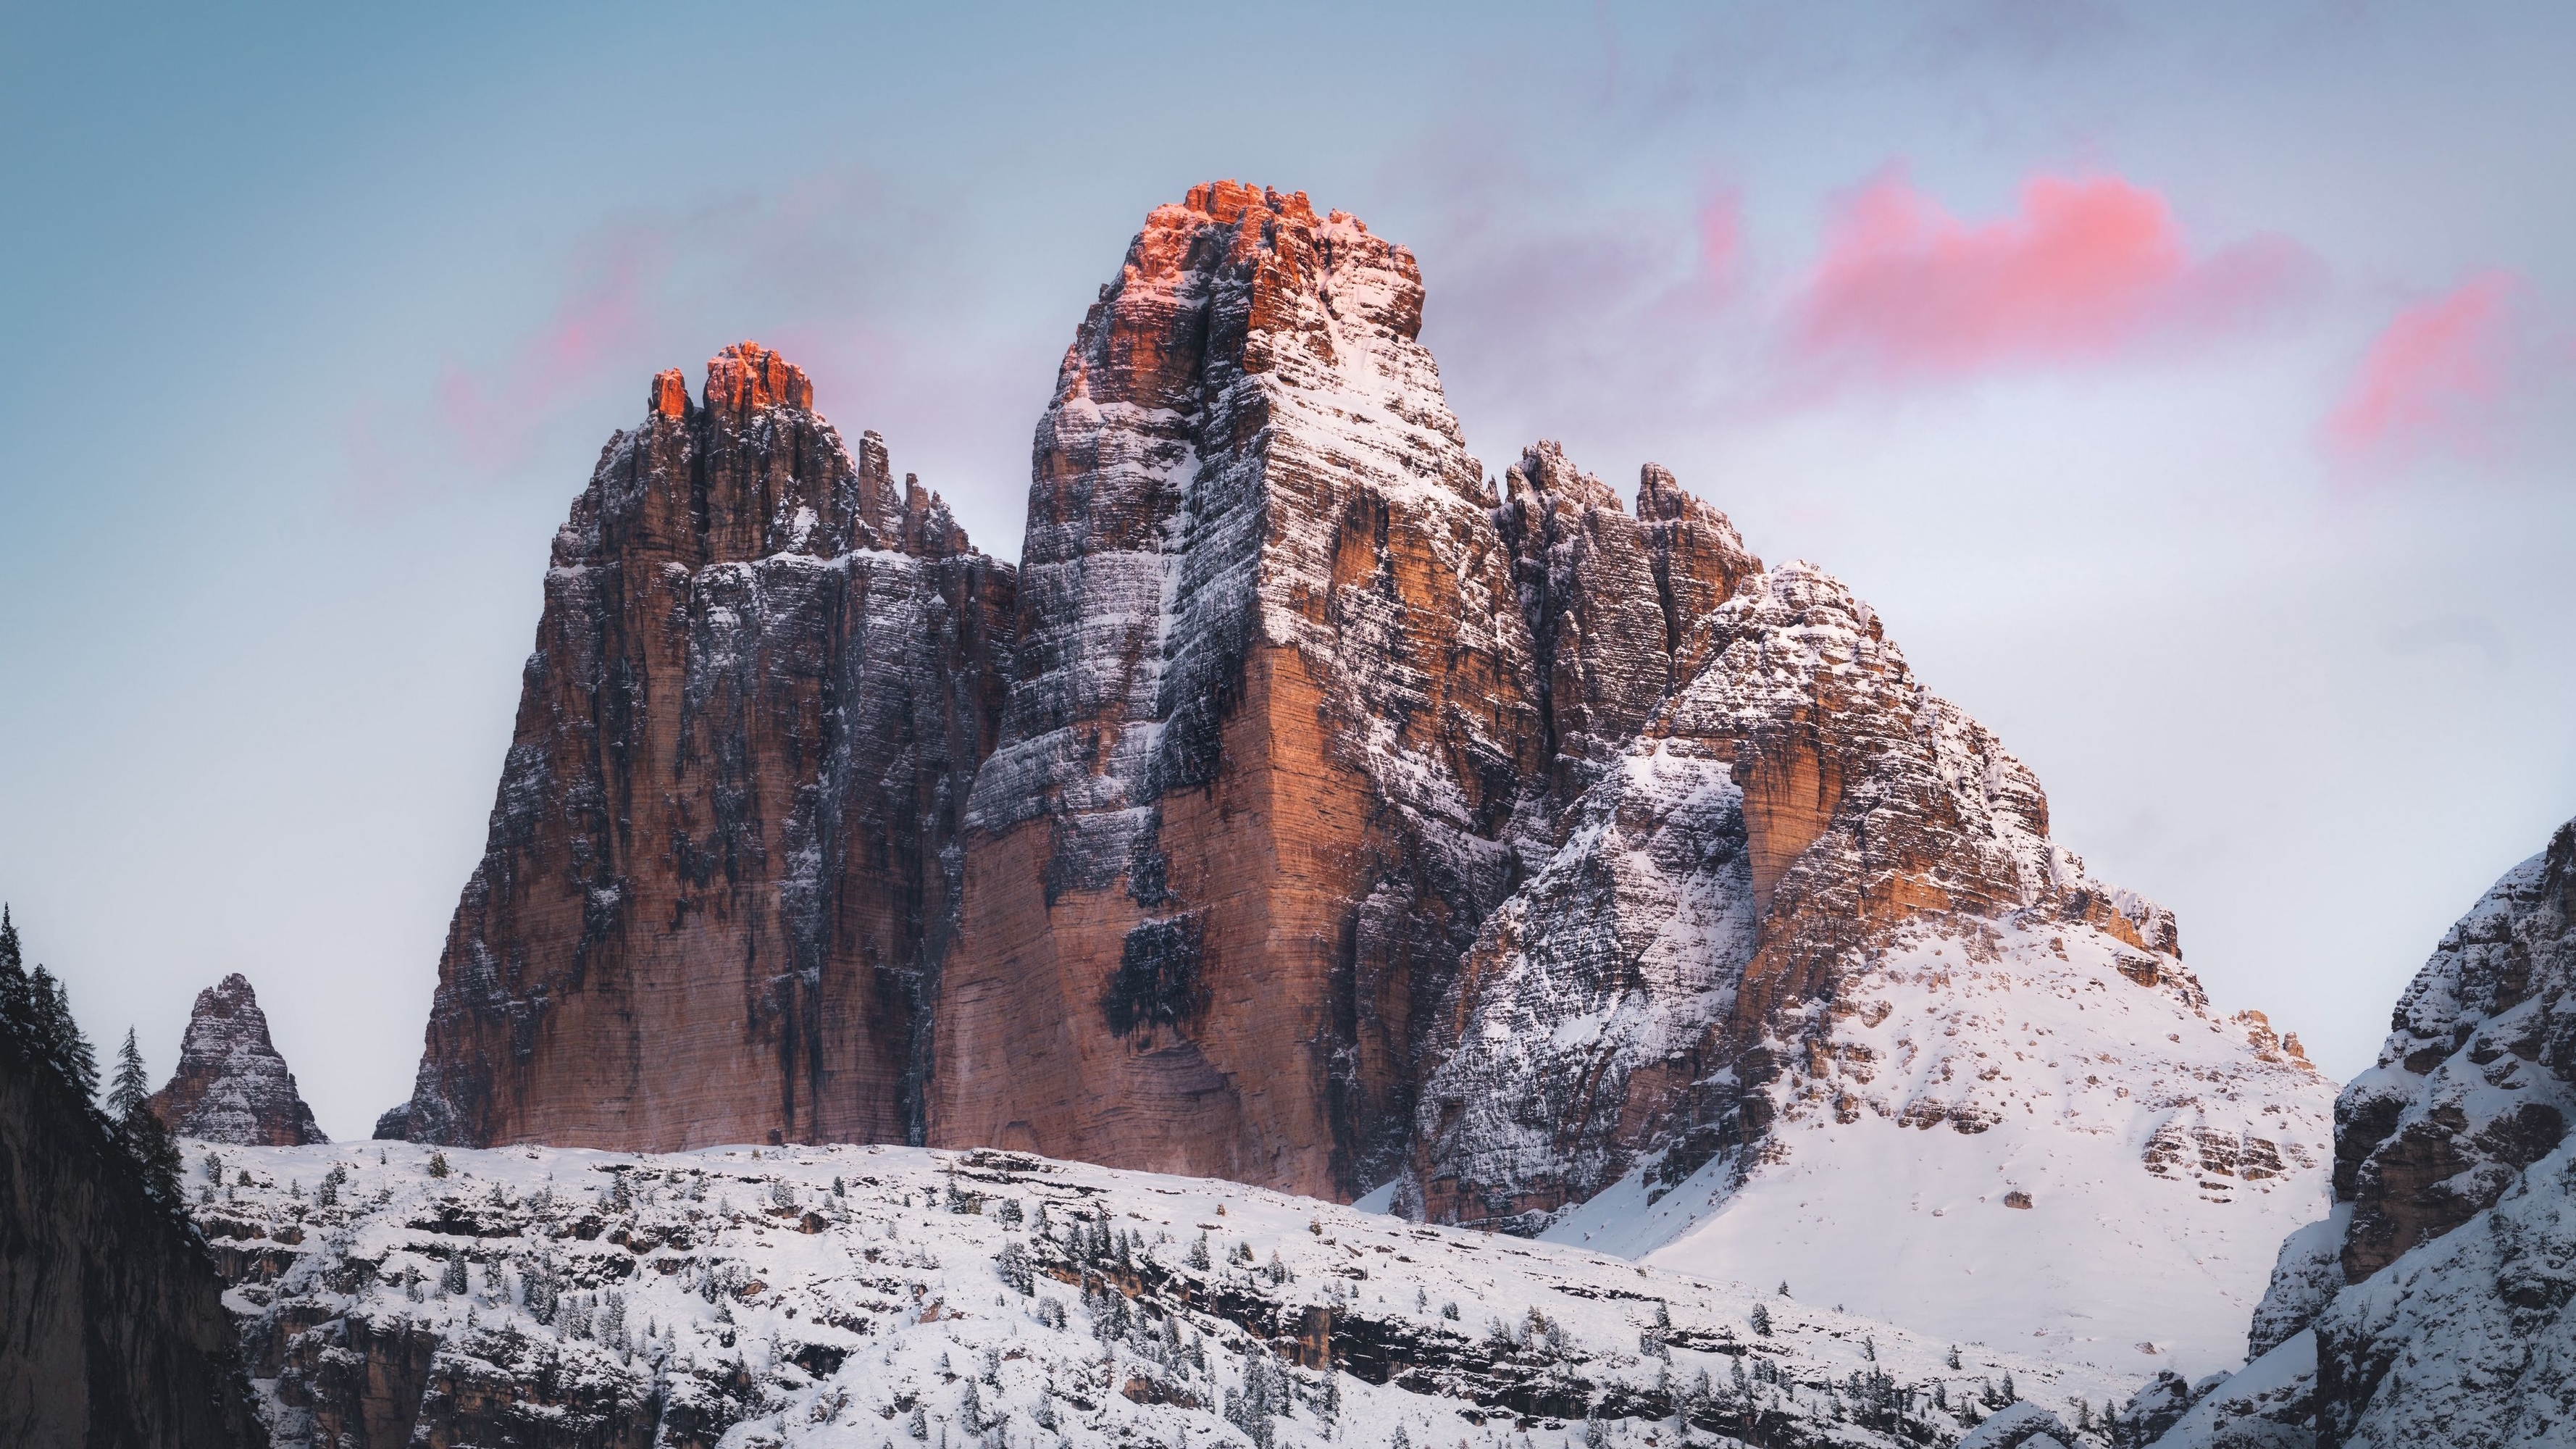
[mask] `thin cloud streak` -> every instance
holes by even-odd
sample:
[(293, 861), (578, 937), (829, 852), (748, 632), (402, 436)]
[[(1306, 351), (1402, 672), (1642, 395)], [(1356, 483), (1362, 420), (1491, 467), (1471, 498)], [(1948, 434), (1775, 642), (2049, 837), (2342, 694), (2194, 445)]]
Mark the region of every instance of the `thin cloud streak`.
[(2323, 427), (2327, 446), (2338, 459), (2353, 465), (2400, 463), (2438, 449), (2479, 457), (2492, 451), (2500, 421), (2498, 402), (2507, 383), (2510, 307), (2519, 284), (2511, 274), (2491, 270), (2475, 274), (2447, 294), (2403, 309), (2370, 345), (2354, 377)]

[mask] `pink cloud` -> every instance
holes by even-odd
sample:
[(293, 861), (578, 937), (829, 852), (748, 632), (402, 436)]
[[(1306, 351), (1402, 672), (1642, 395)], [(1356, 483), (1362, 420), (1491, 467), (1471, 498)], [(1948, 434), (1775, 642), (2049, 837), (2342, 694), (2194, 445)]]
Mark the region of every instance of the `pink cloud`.
[(2161, 195), (2113, 176), (2031, 178), (2022, 188), (2018, 214), (1975, 226), (1957, 219), (1894, 170), (1847, 199), (1829, 229), (1824, 252), (1792, 310), (1792, 348), (1814, 363), (1889, 377), (1952, 377), (2014, 365), (2102, 360), (2148, 346), (2215, 337), (2244, 329), (2301, 292), (2314, 264), (2296, 244), (2267, 237), (2196, 256)]
[(2487, 451), (2495, 427), (2506, 368), (2508, 305), (2518, 285), (2508, 273), (2489, 271), (2473, 276), (2448, 294), (2402, 310), (2372, 344), (2346, 394), (2325, 422), (2325, 438), (2331, 450), (2348, 461), (2402, 458), (2436, 445), (2474, 454)]

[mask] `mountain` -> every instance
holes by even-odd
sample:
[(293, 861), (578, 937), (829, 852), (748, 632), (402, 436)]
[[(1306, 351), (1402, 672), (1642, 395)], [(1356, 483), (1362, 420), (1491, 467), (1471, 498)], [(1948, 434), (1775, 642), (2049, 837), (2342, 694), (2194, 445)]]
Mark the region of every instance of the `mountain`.
[(1649, 462), (1629, 502), (1548, 441), (1529, 444), (1494, 482), (1467, 447), (1419, 334), (1426, 289), (1411, 253), (1301, 196), (1222, 182), (1154, 211), (1076, 330), (1034, 438), (1027, 532), (1016, 572), (969, 549), (933, 497), (893, 491), (879, 442), (845, 454), (796, 369), (750, 343), (715, 358), (700, 402), (665, 373), (643, 427), (612, 439), (558, 546), (488, 847), (451, 927), (415, 1097), (379, 1133), (453, 1145), (529, 1142), (625, 1149), (842, 1141), (995, 1148), (1244, 1183), (1702, 1265), (1763, 1253), (1835, 1300), (1966, 1337), (2028, 1339), (2137, 1364), (2228, 1357), (2272, 1244), (2324, 1189), (2329, 1085), (2260, 1016), (2214, 1016), (2162, 907), (2097, 880), (2051, 835), (2045, 791), (1992, 733), (1918, 681), (1872, 609), (1811, 563), (1763, 564), (1724, 515)]
[(2576, 1100), (2576, 821), (2558, 828), (2545, 849), (2508, 872), (2443, 938), (2396, 1006), (2377, 1066), (2348, 1083), (2337, 1102), (2332, 1212), (2284, 1241), (2268, 1295), (2251, 1322), (2246, 1369), (2205, 1387), (2160, 1444), (2186, 1449), (2268, 1446), (2529, 1445), (2576, 1442), (2576, 1155), (2566, 1131)]
[(171, 1080), (146, 1103), (175, 1134), (244, 1145), (285, 1146), (328, 1142), (309, 1107), (300, 1097), (293, 1075), (271, 1041), (266, 1018), (246, 977), (234, 972), (198, 994), (184, 1035), (178, 1066)]
[(2225, 1361), (2262, 1285), (2261, 1258), (2323, 1190), (2330, 1085), (2257, 1013), (2222, 1020), (2183, 961), (2171, 913), (2098, 881), (2050, 836), (2040, 782), (1989, 732), (1918, 682), (1875, 613), (1827, 574), (1793, 562), (1748, 576), (1679, 645), (1683, 681), (1573, 806), (1565, 845), (1494, 915), (1469, 956), (1418, 1121), (1419, 1166), (1402, 1202), (1437, 1219), (1530, 1230), (1699, 1270), (1770, 1260), (1830, 1299), (1933, 1331), (1998, 1342), (2041, 1335), (2067, 1353), (2180, 1353), (2209, 1367)]
[(954, 923), (965, 793), (999, 723), (999, 643), (1011, 613), (1015, 571), (972, 549), (939, 496), (893, 476), (882, 440), (864, 433), (854, 454), (813, 410), (810, 380), (775, 354), (746, 342), (714, 357), (697, 400), (676, 371), (654, 380), (644, 423), (611, 439), (557, 539), (484, 856), (466, 884), (450, 928), (413, 1098), (380, 1121), (376, 1134), (452, 1143), (526, 1140), (665, 1148), (746, 1140), (900, 1140), (919, 1135), (929, 1038), (924, 1012)]
[(844, 1146), (632, 1155), (561, 1149), (433, 1150), (397, 1145), (221, 1150), (226, 1185), (193, 1209), (228, 1271), (260, 1393), (282, 1445), (510, 1444), (529, 1449), (926, 1444), (1366, 1446), (1657, 1443), (1678, 1432), (1794, 1449), (1900, 1449), (1952, 1441), (1983, 1419), (2011, 1429), (2040, 1402), (2089, 1425), (2126, 1376), (2010, 1350), (1963, 1349), (1807, 1301), (1553, 1245), (1440, 1228), (1219, 1181), (1126, 1172), (1002, 1152)]

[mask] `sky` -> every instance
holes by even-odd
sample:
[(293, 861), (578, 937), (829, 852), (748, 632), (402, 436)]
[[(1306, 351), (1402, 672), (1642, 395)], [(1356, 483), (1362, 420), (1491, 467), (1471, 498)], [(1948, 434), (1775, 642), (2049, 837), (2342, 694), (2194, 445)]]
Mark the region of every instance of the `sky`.
[(2176, 909), (2186, 957), (2222, 1009), (2261, 1008), (2339, 1079), (2371, 1063), (2397, 994), (2449, 923), (2576, 807), (2576, 124), (2576, 10), (2542, 5), (1990, 3), (1936, 5), (799, 7), (29, 7), (0, 20), (0, 437), (0, 896), (102, 1044), (134, 1027), (155, 1077), (170, 1070), (194, 992), (244, 971), (326, 1131), (352, 1138), (409, 1091), (448, 915), (481, 849), (552, 536), (610, 432), (640, 420), (651, 375), (754, 337), (800, 362), (843, 431), (877, 430), (991, 552), (1017, 556), (1032, 429), (1075, 325), (1149, 209), (1216, 177), (1303, 191), (1415, 251), (1448, 398), (1491, 473), (1543, 436), (1627, 493), (1649, 459), (1728, 512), (1763, 558), (1814, 560), (1871, 600), (1925, 682), (1993, 727), (2049, 787), (2054, 831), (2100, 874)]

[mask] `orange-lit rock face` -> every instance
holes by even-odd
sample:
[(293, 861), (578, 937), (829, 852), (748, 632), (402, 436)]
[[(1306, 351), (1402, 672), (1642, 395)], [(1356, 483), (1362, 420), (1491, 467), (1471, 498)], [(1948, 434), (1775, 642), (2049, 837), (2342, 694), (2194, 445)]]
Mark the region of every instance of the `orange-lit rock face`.
[(1477, 463), (1467, 455), (1417, 333), (1422, 291), (1412, 258), (1340, 213), (1319, 220), (1303, 199), (1221, 183), (1154, 212), (1070, 348), (1037, 438), (1011, 700), (1002, 745), (978, 778), (970, 820), (964, 930), (943, 974), (931, 1141), (1010, 1144), (1103, 1162), (1228, 1176), (1341, 1196), (1385, 1176), (1399, 1159), (1420, 1064), (1420, 1019), (1508, 877), (1503, 832), (1537, 763), (1541, 732), (1526, 686), (1529, 646)]
[(901, 1140), (918, 1129), (923, 996), (954, 919), (958, 865), (951, 850), (968, 780), (992, 740), (1000, 708), (999, 639), (1012, 607), (1013, 571), (971, 550), (936, 496), (892, 480), (882, 442), (869, 433), (853, 455), (811, 408), (805, 375), (766, 350), (743, 343), (710, 362), (702, 409), (674, 396), (675, 373), (655, 379), (644, 425), (612, 439), (559, 537), (486, 849), (452, 921), (415, 1095), (378, 1132), (475, 1145), (520, 1140), (652, 1150), (762, 1140)]
[(654, 379), (649, 399), (649, 408), (653, 416), (661, 418), (683, 419), (687, 416), (690, 404), (685, 374), (677, 368), (663, 371)]
[(747, 341), (725, 348), (710, 361), (704, 393), (706, 407), (742, 417), (777, 407), (811, 411), (813, 390), (805, 373), (759, 344)]

